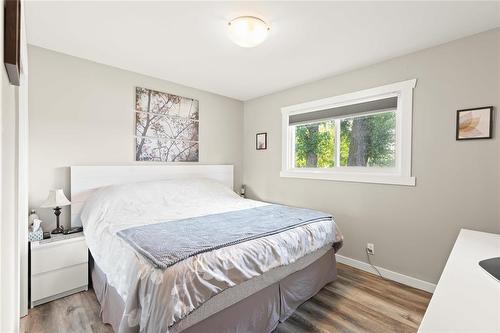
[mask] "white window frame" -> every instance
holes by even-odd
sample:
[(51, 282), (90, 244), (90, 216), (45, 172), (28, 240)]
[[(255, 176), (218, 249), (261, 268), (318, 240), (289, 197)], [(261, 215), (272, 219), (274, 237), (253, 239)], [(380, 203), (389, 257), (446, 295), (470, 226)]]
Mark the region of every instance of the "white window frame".
[[(415, 186), (415, 178), (411, 174), (412, 140), (412, 122), (413, 90), (416, 85), (416, 79), (404, 81), (355, 92), (281, 108), (282, 118), (282, 167), (280, 177), (332, 180), (342, 181), (387, 184)], [(374, 167), (342, 167), (338, 166), (331, 168), (294, 168), (294, 154), (295, 134), (293, 130), (294, 126), (289, 126), (289, 117), (293, 115), (311, 112), (381, 99), (398, 96), (397, 107), (395, 111), (396, 117), (396, 162), (394, 168)], [(336, 128), (336, 132), (340, 133)]]

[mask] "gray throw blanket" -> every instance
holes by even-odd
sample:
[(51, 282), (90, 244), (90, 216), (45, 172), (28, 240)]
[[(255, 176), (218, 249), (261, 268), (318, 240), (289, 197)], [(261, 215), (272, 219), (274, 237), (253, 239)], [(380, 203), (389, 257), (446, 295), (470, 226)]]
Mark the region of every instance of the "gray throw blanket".
[(167, 268), (191, 256), (255, 239), (275, 234), (301, 226), (324, 220), (333, 220), (330, 214), (308, 209), (290, 207), (281, 205), (269, 205), (265, 206), (191, 218), (135, 227), (119, 231), (117, 234), (158, 268)]

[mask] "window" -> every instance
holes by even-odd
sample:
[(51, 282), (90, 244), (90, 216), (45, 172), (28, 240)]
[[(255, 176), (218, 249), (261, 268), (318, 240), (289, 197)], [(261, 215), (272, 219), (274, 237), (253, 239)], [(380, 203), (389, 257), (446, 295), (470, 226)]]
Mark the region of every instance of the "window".
[(376, 88), (283, 108), (283, 156), (281, 177), (311, 178), (406, 185), (415, 185), (415, 180), (411, 175), (411, 133), (412, 111), (412, 91), (417, 80), (411, 80)]

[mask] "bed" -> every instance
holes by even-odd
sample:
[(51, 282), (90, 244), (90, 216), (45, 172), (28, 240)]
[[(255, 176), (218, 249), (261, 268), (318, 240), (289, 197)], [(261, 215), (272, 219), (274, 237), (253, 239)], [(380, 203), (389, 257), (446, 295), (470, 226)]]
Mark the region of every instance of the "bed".
[[(265, 219), (277, 209), (281, 217), (287, 207), (241, 198), (233, 192), (233, 167), (229, 165), (183, 165), (179, 166), (80, 166), (71, 168), (72, 225), (83, 225), (88, 247), (93, 258), (91, 265), (92, 284), (100, 305), (103, 321), (112, 325), (115, 332), (125, 333), (134, 332), (255, 332), (264, 333), (273, 331), (279, 322), (287, 319), (298, 306), (336, 278), (335, 253), (342, 245), (342, 237), (333, 220), (313, 211), (305, 212), (317, 216), (316, 220), (235, 242), (224, 241), (224, 246), (209, 248), (185, 256), (183, 239), (198, 238), (197, 234), (213, 238), (221, 237), (222, 231), (210, 236), (210, 224), (218, 220), (253, 221), (248, 214), (257, 214), (257, 220)], [(139, 251), (148, 246), (136, 247), (126, 235), (145, 234), (143, 242), (149, 242), (171, 255), (179, 256), (178, 260), (164, 266), (146, 253)], [(181, 231), (172, 232), (175, 225), (183, 227), (190, 225), (194, 228), (186, 235)], [(230, 238), (242, 231), (227, 227)]]

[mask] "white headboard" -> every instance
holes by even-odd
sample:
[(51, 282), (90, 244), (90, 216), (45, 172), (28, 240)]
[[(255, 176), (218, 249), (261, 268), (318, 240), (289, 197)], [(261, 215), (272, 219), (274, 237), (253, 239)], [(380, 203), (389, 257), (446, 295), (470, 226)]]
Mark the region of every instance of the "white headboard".
[(80, 212), (85, 201), (95, 190), (105, 186), (137, 182), (178, 178), (195, 177), (202, 177), (215, 180), (226, 185), (232, 189), (233, 187), (233, 165), (150, 165), (148, 166), (138, 165), (132, 166), (71, 166), (71, 226), (81, 226)]

